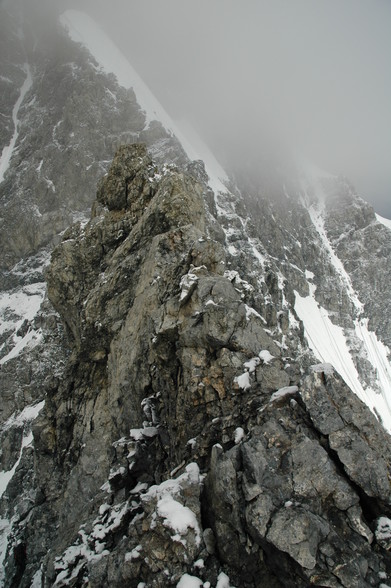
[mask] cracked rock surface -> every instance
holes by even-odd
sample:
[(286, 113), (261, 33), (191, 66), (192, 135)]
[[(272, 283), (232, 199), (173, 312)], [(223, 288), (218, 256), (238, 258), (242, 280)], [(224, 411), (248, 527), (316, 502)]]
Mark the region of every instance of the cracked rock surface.
[[(20, 508), (13, 523), (5, 562), (6, 586), (65, 586), (90, 587), (119, 586), (160, 588), (194, 583), (215, 586), (229, 578), (227, 585), (246, 588), (327, 586), (348, 588), (382, 586), (390, 573), (389, 545), (391, 536), (390, 438), (372, 414), (327, 364), (307, 369), (310, 362), (299, 328), (283, 346), (287, 329), (282, 320), (277, 332), (276, 319), (241, 266), (229, 255), (203, 180), (174, 167), (155, 163), (143, 144), (120, 147), (107, 175), (100, 182), (90, 222), (71, 226), (54, 252), (47, 275), (49, 299), (63, 320), (70, 343), (69, 357), (60, 377), (48, 379), (45, 406), (32, 424), (35, 451), (24, 451), (16, 479), (31, 492), (23, 505), (9, 487), (2, 509)], [(263, 283), (277, 304), (284, 295), (270, 267)]]

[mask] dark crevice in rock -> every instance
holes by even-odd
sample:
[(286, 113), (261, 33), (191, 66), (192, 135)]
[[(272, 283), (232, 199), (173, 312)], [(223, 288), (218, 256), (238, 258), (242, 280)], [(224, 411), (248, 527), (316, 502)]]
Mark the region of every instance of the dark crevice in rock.
[[(337, 451), (330, 446), (329, 436), (321, 433), (311, 416), (310, 411), (301, 396), (299, 394), (297, 401), (305, 413), (308, 420), (311, 424), (312, 431), (316, 436), (320, 444), (326, 451), (341, 477), (347, 480), (352, 489), (359, 498), (361, 508), (364, 519), (367, 525), (374, 531), (376, 526), (375, 522), (378, 517), (391, 513), (391, 505), (385, 503), (377, 497), (371, 497), (365, 491), (350, 475), (345, 465), (339, 456)], [(327, 385), (329, 381), (327, 375), (322, 371), (320, 375), (323, 384)], [(354, 425), (352, 426), (349, 422), (349, 426), (365, 438), (365, 431), (364, 433)], [(339, 405), (330, 397), (330, 401), (333, 405), (336, 411), (339, 411)], [(371, 444), (367, 439), (367, 443)]]
[(322, 445), (326, 450), (338, 471), (340, 472), (341, 476), (347, 479), (354, 492), (358, 495), (363, 517), (367, 525), (374, 531), (376, 526), (375, 521), (378, 517), (390, 512), (391, 507), (388, 505), (382, 504), (379, 498), (375, 498), (368, 496), (362, 488), (353, 480), (349, 476), (343, 463), (340, 459), (337, 452), (331, 448), (327, 437), (320, 435)]

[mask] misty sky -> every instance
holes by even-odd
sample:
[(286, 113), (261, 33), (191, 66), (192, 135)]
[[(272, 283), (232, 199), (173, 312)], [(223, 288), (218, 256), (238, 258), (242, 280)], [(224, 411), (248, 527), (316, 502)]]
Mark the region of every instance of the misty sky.
[(97, 19), (119, 46), (172, 117), (188, 119), (220, 156), (232, 147), (245, 155), (259, 144), (289, 145), (331, 173), (343, 173), (354, 183), (360, 195), (373, 204), (379, 213), (391, 217), (391, 0), (109, 0), (57, 0), (64, 7), (83, 9)]

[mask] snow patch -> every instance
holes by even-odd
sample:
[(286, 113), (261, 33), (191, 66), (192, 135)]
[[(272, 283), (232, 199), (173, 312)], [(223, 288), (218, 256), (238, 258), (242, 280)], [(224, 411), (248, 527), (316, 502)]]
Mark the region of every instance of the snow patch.
[(294, 394), (299, 391), (297, 386), (288, 386), (280, 389), (273, 393), (270, 399), (270, 403), (280, 399)]
[(143, 546), (139, 545), (130, 552), (125, 553), (125, 562), (130, 562), (141, 557), (140, 551), (141, 552), (142, 551), (142, 547)]
[(42, 566), (43, 568), (42, 564), (41, 566), (34, 575), (31, 583), (30, 588), (41, 588), (43, 583), (42, 570)]
[(366, 321), (362, 320), (356, 323), (356, 331), (363, 341), (368, 351), (368, 357), (376, 368), (383, 383), (383, 394), (378, 394), (370, 388), (364, 389), (360, 381), (359, 376), (351, 355), (342, 327), (333, 324), (326, 310), (315, 301), (315, 286), (310, 284), (310, 296), (303, 297), (296, 291), (295, 311), (303, 323), (306, 338), (311, 349), (321, 362), (331, 364), (336, 369), (347, 384), (370, 409), (381, 416), (383, 424), (387, 430), (391, 432), (391, 409), (389, 405), (388, 395), (391, 388), (391, 370), (387, 357), (388, 349), (377, 340), (374, 334), (368, 331)]
[(148, 492), (141, 497), (142, 501), (147, 502), (154, 498), (157, 499), (157, 514), (164, 519), (163, 524), (175, 533), (172, 537), (173, 540), (184, 542), (187, 533), (190, 528), (194, 531), (196, 544), (200, 546), (201, 538), (200, 528), (195, 513), (189, 508), (177, 500), (181, 495), (181, 485), (184, 483), (199, 483), (199, 469), (196, 463), (191, 463), (186, 468), (185, 473), (175, 479), (169, 479), (163, 482), (159, 485), (155, 485), (149, 488)]
[(10, 163), (11, 157), (12, 157), (19, 132), (19, 123), (18, 114), (25, 97), (33, 84), (31, 72), (29, 65), (26, 62), (23, 67), (26, 74), (25, 80), (20, 90), (19, 96), (14, 106), (12, 114), (12, 118), (14, 126), (14, 132), (9, 145), (4, 147), (0, 159), (0, 183), (4, 181), (4, 177)]
[(46, 290), (46, 284), (43, 282), (25, 286), (21, 289), (14, 290), (10, 292), (4, 292), (0, 294), (0, 316), (2, 320), (0, 326), (0, 335), (12, 329), (18, 329), (25, 320), (31, 321), (37, 313), (44, 298)]
[(195, 514), (188, 507), (184, 506), (169, 494), (165, 494), (158, 500), (157, 507), (157, 512), (164, 520), (164, 525), (180, 535), (181, 537), (186, 534), (189, 528), (195, 531), (198, 545), (200, 541), (200, 533), (198, 523)]
[(45, 401), (38, 402), (39, 403), (25, 407), (20, 414), (16, 416), (14, 414), (6, 421), (2, 427), (3, 432), (4, 431), (8, 430), (12, 427), (22, 427), (36, 419), (39, 414), (44, 407)]
[(13, 477), (19, 464), (21, 460), (24, 448), (30, 446), (33, 440), (33, 435), (31, 431), (26, 434), (24, 434), (20, 451), (18, 458), (14, 465), (12, 469), (8, 471), (4, 471), (0, 472), (0, 498), (2, 497), (10, 481)]
[(310, 366), (310, 371), (314, 373), (324, 373), (327, 375), (331, 375), (334, 373), (334, 369), (332, 365), (329, 363), (320, 363), (322, 364), (317, 364)]
[(36, 283), (8, 292), (2, 292), (0, 295), (0, 335), (10, 333), (10, 338), (7, 339), (0, 349), (0, 353), (5, 345), (13, 344), (11, 351), (0, 360), (0, 365), (16, 356), (26, 347), (32, 348), (40, 342), (41, 332), (30, 329), (22, 336), (16, 334), (25, 321), (31, 322), (38, 312), (45, 296), (46, 288), (46, 283)]
[(36, 331), (31, 329), (21, 338), (14, 335), (14, 340), (15, 344), (11, 351), (0, 360), (0, 365), (1, 365), (14, 358), (18, 356), (24, 348), (32, 349), (39, 344), (42, 338), (42, 333), (40, 330)]
[(219, 306), (211, 299), (209, 299), (205, 304), (205, 306)]
[(391, 220), (383, 217), (377, 214), (375, 215), (378, 221), (379, 222), (389, 229), (391, 230)]
[[(18, 416), (13, 415), (2, 425), (2, 431), (7, 430), (12, 427), (23, 427), (24, 429), (21, 446), (18, 458), (11, 470), (5, 471), (0, 471), (0, 498), (2, 497), (9, 483), (13, 477), (22, 458), (23, 452), (26, 447), (30, 446), (33, 440), (33, 435), (31, 431), (30, 424), (38, 415), (44, 405), (44, 401), (35, 405), (26, 407)], [(3, 585), (4, 573), (3, 563), (7, 548), (9, 532), (11, 531), (12, 521), (0, 518), (0, 585)], [(31, 586), (38, 586), (38, 584), (34, 584), (34, 578), (37, 577), (37, 583), (40, 576), (38, 571), (34, 577), (33, 582)]]
[(147, 122), (157, 119), (169, 130), (172, 122), (170, 118), (123, 54), (93, 19), (85, 13), (75, 10), (67, 10), (60, 17), (60, 21), (67, 30), (72, 40), (85, 46), (95, 58), (103, 70), (107, 73), (113, 73), (117, 78), (118, 83), (125, 88), (133, 88), (141, 107), (146, 110)]
[(248, 361), (243, 364), (246, 369), (247, 367), (247, 369), (249, 373), (253, 373), (256, 369), (260, 362), (260, 359), (257, 357), (253, 357), (255, 358), (252, 358)]
[(251, 316), (254, 316), (260, 319), (265, 324), (266, 324), (266, 320), (254, 309), (246, 304), (245, 303), (246, 316), (246, 320), (249, 321)]
[(235, 444), (239, 444), (245, 437), (245, 433), (243, 428), (241, 427), (237, 427), (234, 432), (234, 442)]
[(310, 295), (306, 297), (302, 297), (299, 293), (295, 291), (295, 310), (304, 325), (305, 335), (310, 347), (317, 357), (324, 363), (331, 363), (355, 393), (362, 398), (366, 396), (359, 381), (358, 373), (352, 359), (342, 328), (332, 323), (326, 310), (317, 303), (315, 297), (315, 286), (310, 285)]
[(177, 584), (177, 588), (199, 588), (203, 586), (203, 582), (198, 577), (192, 576), (186, 573), (182, 576)]
[(250, 389), (251, 387), (249, 372), (245, 372), (239, 376), (235, 377), (234, 381), (241, 389), (246, 390)]
[(275, 357), (267, 350), (262, 350), (259, 354), (260, 359), (262, 360), (264, 364), (269, 364)]
[(143, 428), (131, 429), (130, 432), (130, 438), (136, 441), (142, 440), (144, 438), (151, 438), (157, 435), (159, 430), (155, 427), (147, 427), (147, 426)]
[[(322, 173), (309, 171), (315, 190), (316, 202), (311, 204), (308, 210), (313, 224), (318, 234), (331, 263), (345, 285), (347, 293), (356, 311), (355, 326), (355, 333), (362, 342), (367, 358), (372, 365), (377, 375), (377, 383), (381, 391), (380, 395), (370, 388), (364, 389), (355, 366), (342, 328), (333, 324), (324, 308), (318, 305), (315, 298), (316, 285), (309, 283), (310, 296), (303, 298), (296, 292), (295, 310), (304, 324), (307, 339), (311, 348), (321, 361), (329, 362), (333, 365), (353, 391), (364, 401), (375, 414), (380, 415), (383, 425), (391, 433), (391, 366), (388, 358), (391, 351), (368, 329), (368, 319), (363, 316), (364, 307), (353, 287), (350, 277), (328, 238), (324, 223), (324, 204), (326, 196), (322, 184), (322, 179), (329, 176)], [(307, 199), (306, 186), (304, 181), (303, 191)], [(384, 220), (389, 229), (391, 221)], [(381, 216), (378, 221), (382, 222)]]
[(377, 541), (381, 542), (385, 542), (389, 543), (391, 539), (391, 520), (388, 518), (383, 516), (378, 518), (375, 534)]
[[(107, 535), (116, 531), (121, 524), (124, 516), (129, 510), (129, 506), (128, 501), (111, 506), (107, 504), (101, 505), (98, 516), (93, 523), (93, 527), (91, 532), (88, 536), (82, 526), (79, 530), (77, 540), (64, 551), (62, 555), (56, 558), (54, 565), (57, 575), (53, 586), (62, 586), (70, 584), (79, 574), (88, 561), (98, 561), (110, 553), (105, 547), (106, 540)], [(138, 557), (137, 555), (141, 549), (141, 546), (136, 546), (133, 550), (125, 555), (125, 561), (129, 561)]]
[(11, 529), (11, 523), (9, 520), (0, 518), (0, 586), (4, 586), (3, 585), (5, 579), (4, 577), (5, 571), (3, 565), (6, 553), (8, 541), (8, 537), (10, 533)]
[(218, 577), (217, 581), (216, 588), (234, 588), (230, 583), (229, 577), (223, 572), (221, 572)]
[(310, 206), (308, 210), (312, 223), (317, 231), (325, 250), (329, 257), (330, 262), (346, 287), (348, 295), (357, 310), (357, 315), (363, 311), (363, 306), (358, 297), (354, 289), (349, 275), (346, 271), (342, 262), (335, 252), (333, 247), (328, 238), (324, 223), (323, 213), (325, 196), (323, 189), (320, 185), (316, 185), (316, 193), (318, 198), (318, 202)]
[(198, 276), (195, 274), (190, 272), (182, 276), (180, 283), (181, 292), (180, 295), (180, 302), (182, 302), (189, 298), (190, 298), (191, 294), (194, 290), (198, 280)]

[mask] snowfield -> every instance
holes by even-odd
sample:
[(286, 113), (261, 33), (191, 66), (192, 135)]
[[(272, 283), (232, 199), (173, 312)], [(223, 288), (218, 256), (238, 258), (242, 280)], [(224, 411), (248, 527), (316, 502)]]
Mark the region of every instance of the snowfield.
[[(316, 189), (317, 201), (310, 206), (308, 210), (313, 224), (328, 255), (331, 263), (345, 285), (347, 293), (356, 310), (355, 329), (355, 334), (363, 344), (363, 349), (376, 374), (376, 380), (380, 393), (373, 389), (362, 385), (347, 342), (343, 329), (332, 322), (326, 309), (319, 305), (316, 300), (316, 286), (311, 283), (313, 275), (309, 272), (307, 277), (310, 295), (304, 298), (296, 291), (295, 311), (304, 324), (305, 333), (309, 346), (317, 357), (323, 362), (332, 364), (352, 390), (363, 400), (376, 415), (381, 417), (384, 427), (391, 433), (391, 379), (390, 350), (377, 338), (376, 334), (368, 329), (368, 318), (363, 316), (364, 307), (353, 287), (350, 277), (344, 267), (342, 262), (336, 254), (328, 238), (324, 225), (324, 206), (325, 196), (321, 182), (325, 174), (312, 168), (308, 174), (307, 178)], [(306, 178), (301, 186), (308, 206)], [(391, 228), (391, 222), (377, 216), (379, 221)]]

